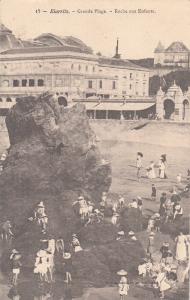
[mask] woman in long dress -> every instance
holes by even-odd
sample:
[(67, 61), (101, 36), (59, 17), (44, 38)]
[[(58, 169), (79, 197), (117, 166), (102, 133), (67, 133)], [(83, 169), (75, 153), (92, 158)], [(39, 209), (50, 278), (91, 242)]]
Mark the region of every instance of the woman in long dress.
[(176, 238), (175, 240), (176, 242), (176, 260), (181, 261), (185, 261), (187, 258), (187, 239), (185, 235), (181, 232), (180, 233)]
[(166, 175), (165, 171), (166, 167), (164, 162), (161, 158), (159, 165), (159, 170), (160, 178), (162, 179), (166, 179)]
[(155, 170), (155, 166), (153, 161), (151, 161), (150, 164), (147, 169), (147, 177), (150, 179), (155, 179), (156, 177)]

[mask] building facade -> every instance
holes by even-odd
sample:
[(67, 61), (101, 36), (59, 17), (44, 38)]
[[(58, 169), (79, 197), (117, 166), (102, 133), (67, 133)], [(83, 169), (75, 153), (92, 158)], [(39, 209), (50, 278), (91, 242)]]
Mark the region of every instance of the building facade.
[(160, 119), (164, 119), (168, 120), (179, 121), (190, 122), (190, 87), (187, 92), (183, 93), (180, 87), (174, 82), (174, 84), (168, 89), (166, 93), (163, 92), (161, 88), (160, 89), (157, 93), (156, 100), (156, 111)]
[[(52, 34), (43, 34), (31, 41), (26, 41), (15, 39), (15, 45), (9, 44), (9, 49), (5, 50), (8, 45), (1, 45), (0, 62), (0, 106), (1, 112), (9, 108), (15, 103), (17, 98), (23, 95), (36, 95), (48, 90), (56, 94), (60, 105), (66, 106), (74, 102), (81, 101), (82, 98), (85, 104), (93, 98), (96, 102), (105, 101), (111, 105), (113, 100), (115, 104), (113, 108), (119, 111), (121, 108), (120, 101), (128, 100), (136, 103), (136, 110), (142, 110), (142, 102), (146, 103), (144, 106), (147, 110), (147, 100), (150, 101), (150, 106), (154, 105), (148, 95), (149, 91), (149, 70), (138, 66), (125, 59), (121, 59), (118, 53), (118, 42), (117, 40), (116, 52), (113, 58), (106, 57), (94, 54), (91, 48), (75, 37), (59, 37)], [(0, 26), (2, 30), (1, 34), (6, 41), (10, 34), (13, 36), (12, 32), (4, 26)], [(93, 106), (88, 105), (87, 109), (92, 110)], [(105, 106), (109, 111), (109, 105)], [(138, 103), (141, 103), (140, 107)]]
[(178, 41), (174, 42), (167, 48), (164, 47), (161, 42), (159, 42), (154, 52), (154, 65), (157, 66), (173, 67), (184, 68), (190, 68), (190, 50), (181, 42)]

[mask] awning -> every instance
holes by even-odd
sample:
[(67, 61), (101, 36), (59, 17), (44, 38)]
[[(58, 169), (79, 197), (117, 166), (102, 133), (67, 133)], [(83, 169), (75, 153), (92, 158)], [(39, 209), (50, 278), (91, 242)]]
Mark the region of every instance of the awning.
[(101, 110), (118, 111), (138, 111), (147, 109), (155, 105), (155, 103), (124, 103), (126, 104), (120, 103), (101, 103), (97, 103), (83, 102), (85, 105), (87, 110)]

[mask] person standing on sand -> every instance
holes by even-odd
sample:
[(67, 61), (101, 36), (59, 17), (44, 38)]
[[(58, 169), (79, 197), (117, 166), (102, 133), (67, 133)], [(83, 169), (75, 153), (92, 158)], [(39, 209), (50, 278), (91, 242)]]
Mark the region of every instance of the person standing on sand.
[(129, 286), (127, 282), (127, 272), (125, 270), (121, 270), (116, 273), (120, 276), (121, 276), (120, 283), (119, 281), (118, 288), (119, 288), (118, 291), (120, 296), (120, 300), (125, 300), (127, 295), (128, 295)]
[(185, 261), (187, 258), (187, 239), (185, 235), (181, 232), (180, 233), (176, 238), (175, 240), (176, 244), (176, 259), (178, 262), (181, 261)]
[(154, 232), (150, 232), (148, 242), (147, 250), (147, 254), (148, 254), (150, 259), (152, 259), (152, 255), (154, 252), (155, 251), (154, 240), (155, 233)]
[(140, 152), (138, 152), (137, 155), (136, 165), (137, 171), (137, 177), (139, 181), (141, 177), (140, 172), (142, 168), (142, 162), (143, 154)]
[(152, 201), (156, 201), (156, 195), (157, 191), (155, 186), (156, 185), (152, 184), (152, 192), (151, 197)]

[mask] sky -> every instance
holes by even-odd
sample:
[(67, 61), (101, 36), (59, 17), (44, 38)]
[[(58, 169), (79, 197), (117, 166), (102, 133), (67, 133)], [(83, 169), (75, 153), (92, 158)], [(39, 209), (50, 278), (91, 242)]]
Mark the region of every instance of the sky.
[[(117, 36), (119, 39), (119, 51), (122, 58), (135, 59), (149, 57), (153, 57), (153, 52), (160, 39), (166, 48), (174, 41), (183, 41), (189, 49), (190, 47), (190, 0), (0, 0), (0, 22), (12, 30), (15, 35), (23, 39), (32, 39), (43, 33), (49, 32), (62, 36), (67, 36), (71, 35), (81, 39), (96, 52), (100, 51), (103, 55), (110, 56), (114, 55)], [(48, 13), (52, 9), (66, 9), (71, 12), (68, 14), (58, 14)], [(153, 10), (153, 13), (135, 13), (139, 9)], [(94, 13), (94, 9), (107, 10), (105, 14)], [(77, 10), (87, 10), (92, 9), (93, 13), (78, 13)], [(115, 9), (123, 9), (128, 13), (115, 13)], [(36, 13), (37, 8), (45, 12)]]

